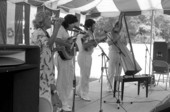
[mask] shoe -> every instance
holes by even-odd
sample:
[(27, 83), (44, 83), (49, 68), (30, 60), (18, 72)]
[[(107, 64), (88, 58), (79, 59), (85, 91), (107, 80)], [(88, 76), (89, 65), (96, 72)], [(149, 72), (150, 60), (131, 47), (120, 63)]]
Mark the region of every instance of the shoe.
[(72, 111), (72, 110), (71, 106), (67, 105), (63, 105), (62, 110), (67, 111)]
[(81, 96), (79, 92), (78, 92), (75, 94), (76, 96), (81, 98)]
[(116, 90), (116, 92), (121, 92), (121, 90)]
[(107, 90), (107, 92), (112, 92), (113, 91), (112, 88), (108, 87)]
[(87, 96), (81, 96), (81, 100), (82, 99), (86, 101), (91, 101), (91, 99)]

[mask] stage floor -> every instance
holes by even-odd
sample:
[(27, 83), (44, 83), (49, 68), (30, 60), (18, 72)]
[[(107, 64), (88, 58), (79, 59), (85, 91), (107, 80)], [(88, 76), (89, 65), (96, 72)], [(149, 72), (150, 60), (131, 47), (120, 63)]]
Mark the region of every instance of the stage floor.
[[(146, 99), (146, 89), (141, 87), (140, 89), (140, 93), (141, 94), (137, 95), (137, 82), (131, 83), (133, 82), (127, 83), (126, 81), (125, 85), (124, 96), (124, 103), (120, 105), (120, 109), (117, 109), (117, 104), (115, 103), (117, 100), (118, 95), (116, 93), (116, 98), (114, 98), (112, 92), (107, 92), (106, 83), (106, 79), (105, 75), (106, 73), (104, 71), (102, 98), (100, 97), (101, 93), (101, 83), (97, 80), (90, 82), (89, 98), (90, 97), (91, 98), (91, 102), (87, 102), (82, 100), (78, 97), (75, 98), (75, 112), (157, 112), (162, 108), (164, 108), (164, 106), (159, 106), (162, 105), (168, 102), (168, 106), (170, 106), (170, 99), (169, 101), (170, 95), (170, 89), (168, 86), (168, 90), (164, 90), (165, 86), (165, 84), (161, 83), (157, 86), (153, 86), (149, 87), (148, 99), (147, 97)], [(135, 57), (137, 61), (142, 68), (142, 70), (136, 75), (140, 75), (142, 74), (149, 73), (149, 56), (147, 57), (148, 59), (147, 63), (145, 63), (145, 47), (147, 47), (143, 44), (133, 44), (134, 52)], [(95, 48), (92, 56), (93, 58), (91, 73), (90, 78), (99, 79), (101, 76), (101, 51), (99, 48)], [(80, 75), (80, 70), (76, 60), (76, 67), (75, 72), (76, 70), (76, 76), (79, 77)], [(100, 44), (106, 53), (108, 56), (108, 48), (107, 44)], [(113, 103), (103, 103), (103, 101), (104, 101), (115, 102)], [(73, 102), (70, 98), (70, 104), (71, 106)], [(122, 72), (122, 76), (124, 74), (123, 70)], [(130, 102), (134, 102), (131, 105)], [(71, 99), (72, 97), (74, 95), (71, 95)], [(145, 66), (146, 68), (146, 72), (145, 71)]]
[[(151, 86), (149, 87), (149, 91), (148, 98), (146, 98), (146, 90), (144, 86), (141, 86), (139, 95), (137, 95), (137, 82), (126, 82), (125, 85), (124, 96), (123, 105), (121, 101), (120, 108), (119, 110), (116, 102), (118, 97), (118, 94), (116, 94), (116, 97), (113, 97), (113, 93), (111, 92), (107, 92), (106, 85), (106, 79), (104, 76), (103, 80), (102, 97), (100, 97), (101, 95), (101, 82), (98, 80), (97, 80), (90, 82), (90, 84), (89, 97), (91, 98), (91, 102), (88, 102), (83, 100), (78, 97), (75, 98), (75, 112), (152, 112), (158, 112), (160, 105), (162, 105), (169, 100), (170, 96), (170, 91), (169, 87), (168, 90), (164, 90), (165, 86), (166, 85), (160, 82), (160, 84), (156, 86)], [(70, 98), (70, 104), (72, 105), (73, 102)], [(104, 103), (103, 101), (112, 102), (110, 103)], [(133, 102), (132, 104), (129, 102)]]

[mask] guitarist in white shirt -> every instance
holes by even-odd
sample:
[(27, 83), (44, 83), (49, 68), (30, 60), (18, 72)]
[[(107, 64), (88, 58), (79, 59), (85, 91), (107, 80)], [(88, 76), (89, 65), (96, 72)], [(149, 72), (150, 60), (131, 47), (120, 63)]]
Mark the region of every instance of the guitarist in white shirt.
[[(72, 89), (73, 85), (74, 72), (74, 68), (73, 59), (68, 59), (70, 60), (64, 59), (59, 54), (58, 52), (56, 59), (57, 59), (57, 66), (56, 64), (58, 72), (57, 83), (57, 88), (59, 93), (59, 97), (61, 100), (63, 105), (62, 106), (64, 111), (71, 111), (71, 107), (68, 103), (70, 94), (71, 94)], [(64, 17), (64, 20), (58, 32), (58, 34), (56, 38), (59, 40), (62, 40), (61, 43), (56, 43), (56, 45), (62, 45), (66, 47), (70, 48), (72, 44), (71, 43), (72, 40), (70, 38), (69, 42), (68, 40), (70, 36), (68, 32), (68, 30), (72, 30), (78, 21), (77, 17), (74, 15), (69, 14)]]

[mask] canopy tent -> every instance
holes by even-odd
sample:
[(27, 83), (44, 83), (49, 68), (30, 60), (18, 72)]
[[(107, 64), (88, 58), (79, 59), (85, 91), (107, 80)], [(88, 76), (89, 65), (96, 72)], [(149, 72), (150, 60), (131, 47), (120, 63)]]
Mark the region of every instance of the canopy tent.
[[(44, 3), (50, 0), (0, 0), (0, 38), (1, 41), (0, 44), (13, 44), (17, 45), (20, 44), (24, 44), (29, 45), (29, 41), (31, 30), (34, 27), (30, 27), (32, 26), (32, 21), (34, 18), (35, 14), (38, 10), (42, 10), (44, 7)], [(59, 13), (59, 10), (57, 9), (52, 11), (57, 14)]]
[(51, 1), (45, 2), (45, 6), (52, 9), (59, 9), (63, 12), (68, 13), (78, 13), (95, 16), (113, 16), (118, 13), (118, 14), (121, 12), (125, 12), (131, 15), (134, 15), (139, 14), (144, 11), (151, 11), (156, 10), (163, 11), (166, 13), (170, 13), (169, 11), (170, 9), (170, 1), (168, 0), (68, 0), (68, 2), (60, 3), (63, 0), (55, 0)]
[(38, 6), (43, 5), (48, 8), (52, 10), (55, 10), (60, 9), (61, 12), (68, 13), (77, 13), (89, 15), (102, 16), (113, 16), (118, 13), (123, 12), (129, 13), (130, 15), (139, 14), (144, 11), (151, 11), (156, 10), (163, 11), (166, 13), (170, 13), (170, 1), (168, 0), (1, 0), (4, 1), (8, 1), (13, 3), (17, 3), (24, 2), (34, 6)]
[[(138, 15), (144, 12), (150, 12), (152, 18), (151, 19), (151, 40), (150, 45), (151, 43), (150, 50), (151, 51), (152, 51), (152, 47), (153, 31), (153, 25), (154, 11), (158, 11), (166, 14), (170, 14), (170, 1), (168, 0), (72, 0), (64, 4), (57, 4), (58, 1), (51, 1), (47, 3), (45, 3), (45, 6), (54, 9), (59, 9), (64, 12), (69, 13), (78, 13), (91, 16), (92, 17), (96, 17), (100, 16), (111, 17), (119, 15), (120, 12), (124, 12), (126, 16), (127, 15)], [(151, 72), (150, 70), (151, 60), (149, 60), (149, 73)], [(132, 53), (133, 55), (133, 50), (131, 46)], [(150, 51), (150, 55), (151, 57), (151, 53)], [(127, 29), (127, 24), (126, 27)], [(95, 4), (97, 5), (94, 5)], [(127, 31), (128, 33), (128, 30)]]
[[(161, 11), (164, 13), (170, 14), (170, 0), (1, 0), (0, 3), (0, 27), (0, 44), (21, 44), (25, 43), (25, 44), (29, 45), (30, 31), (30, 24), (32, 20), (31, 13), (35, 12), (39, 9), (38, 8), (34, 12), (32, 7), (38, 7), (43, 6), (43, 8), (48, 8), (48, 9), (58, 13), (58, 9), (60, 12), (69, 13), (77, 13), (90, 16), (93, 17), (103, 16), (110, 17), (119, 15), (120, 12), (125, 12), (127, 16), (128, 15), (136, 15), (146, 11), (152, 12), (155, 11)], [(25, 42), (23, 42), (23, 37), (24, 39)], [(151, 32), (151, 37), (153, 36)], [(152, 15), (153, 17), (153, 12)], [(152, 26), (151, 29), (152, 31)]]
[[(0, 35), (2, 42), (0, 43), (11, 44), (17, 44), (21, 42), (22, 40), (22, 36), (24, 36), (20, 33), (24, 32), (26, 37), (24, 37), (26, 40), (26, 44), (29, 44), (29, 40), (30, 24), (32, 20), (33, 17), (30, 15), (36, 15), (31, 13), (37, 12), (32, 10), (33, 8), (31, 7), (38, 7), (37, 10), (38, 10), (40, 6), (43, 6), (43, 8), (46, 8), (55, 12), (56, 12), (59, 16), (58, 11), (66, 13), (77, 13), (90, 16), (93, 17), (103, 16), (110, 17), (119, 15), (120, 12), (125, 12), (127, 16), (128, 15), (133, 15), (140, 14), (143, 12), (147, 11), (151, 12), (157, 10), (168, 13), (170, 12), (170, 1), (168, 0), (1, 0), (0, 3)], [(25, 19), (25, 27), (23, 31), (21, 25), (23, 25), (23, 19)], [(10, 42), (13, 38), (15, 42), (13, 43)], [(25, 12), (25, 15), (22, 13)]]

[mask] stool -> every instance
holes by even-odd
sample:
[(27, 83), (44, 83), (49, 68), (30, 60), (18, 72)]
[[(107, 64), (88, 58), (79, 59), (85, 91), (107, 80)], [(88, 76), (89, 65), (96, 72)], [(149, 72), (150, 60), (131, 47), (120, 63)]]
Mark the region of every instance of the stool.
[(145, 82), (146, 82), (145, 87), (146, 85), (146, 97), (148, 97), (148, 84), (150, 80), (151, 82), (151, 77), (150, 76), (146, 76), (136, 75), (134, 76), (126, 76), (128, 77), (124, 76), (116, 76), (114, 80), (115, 80), (114, 83), (114, 94), (113, 92), (114, 97), (115, 97), (117, 81), (119, 81), (121, 84), (121, 99), (123, 102), (124, 88), (124, 83), (127, 82), (131, 82), (138, 81), (138, 96), (140, 92), (140, 83)]

